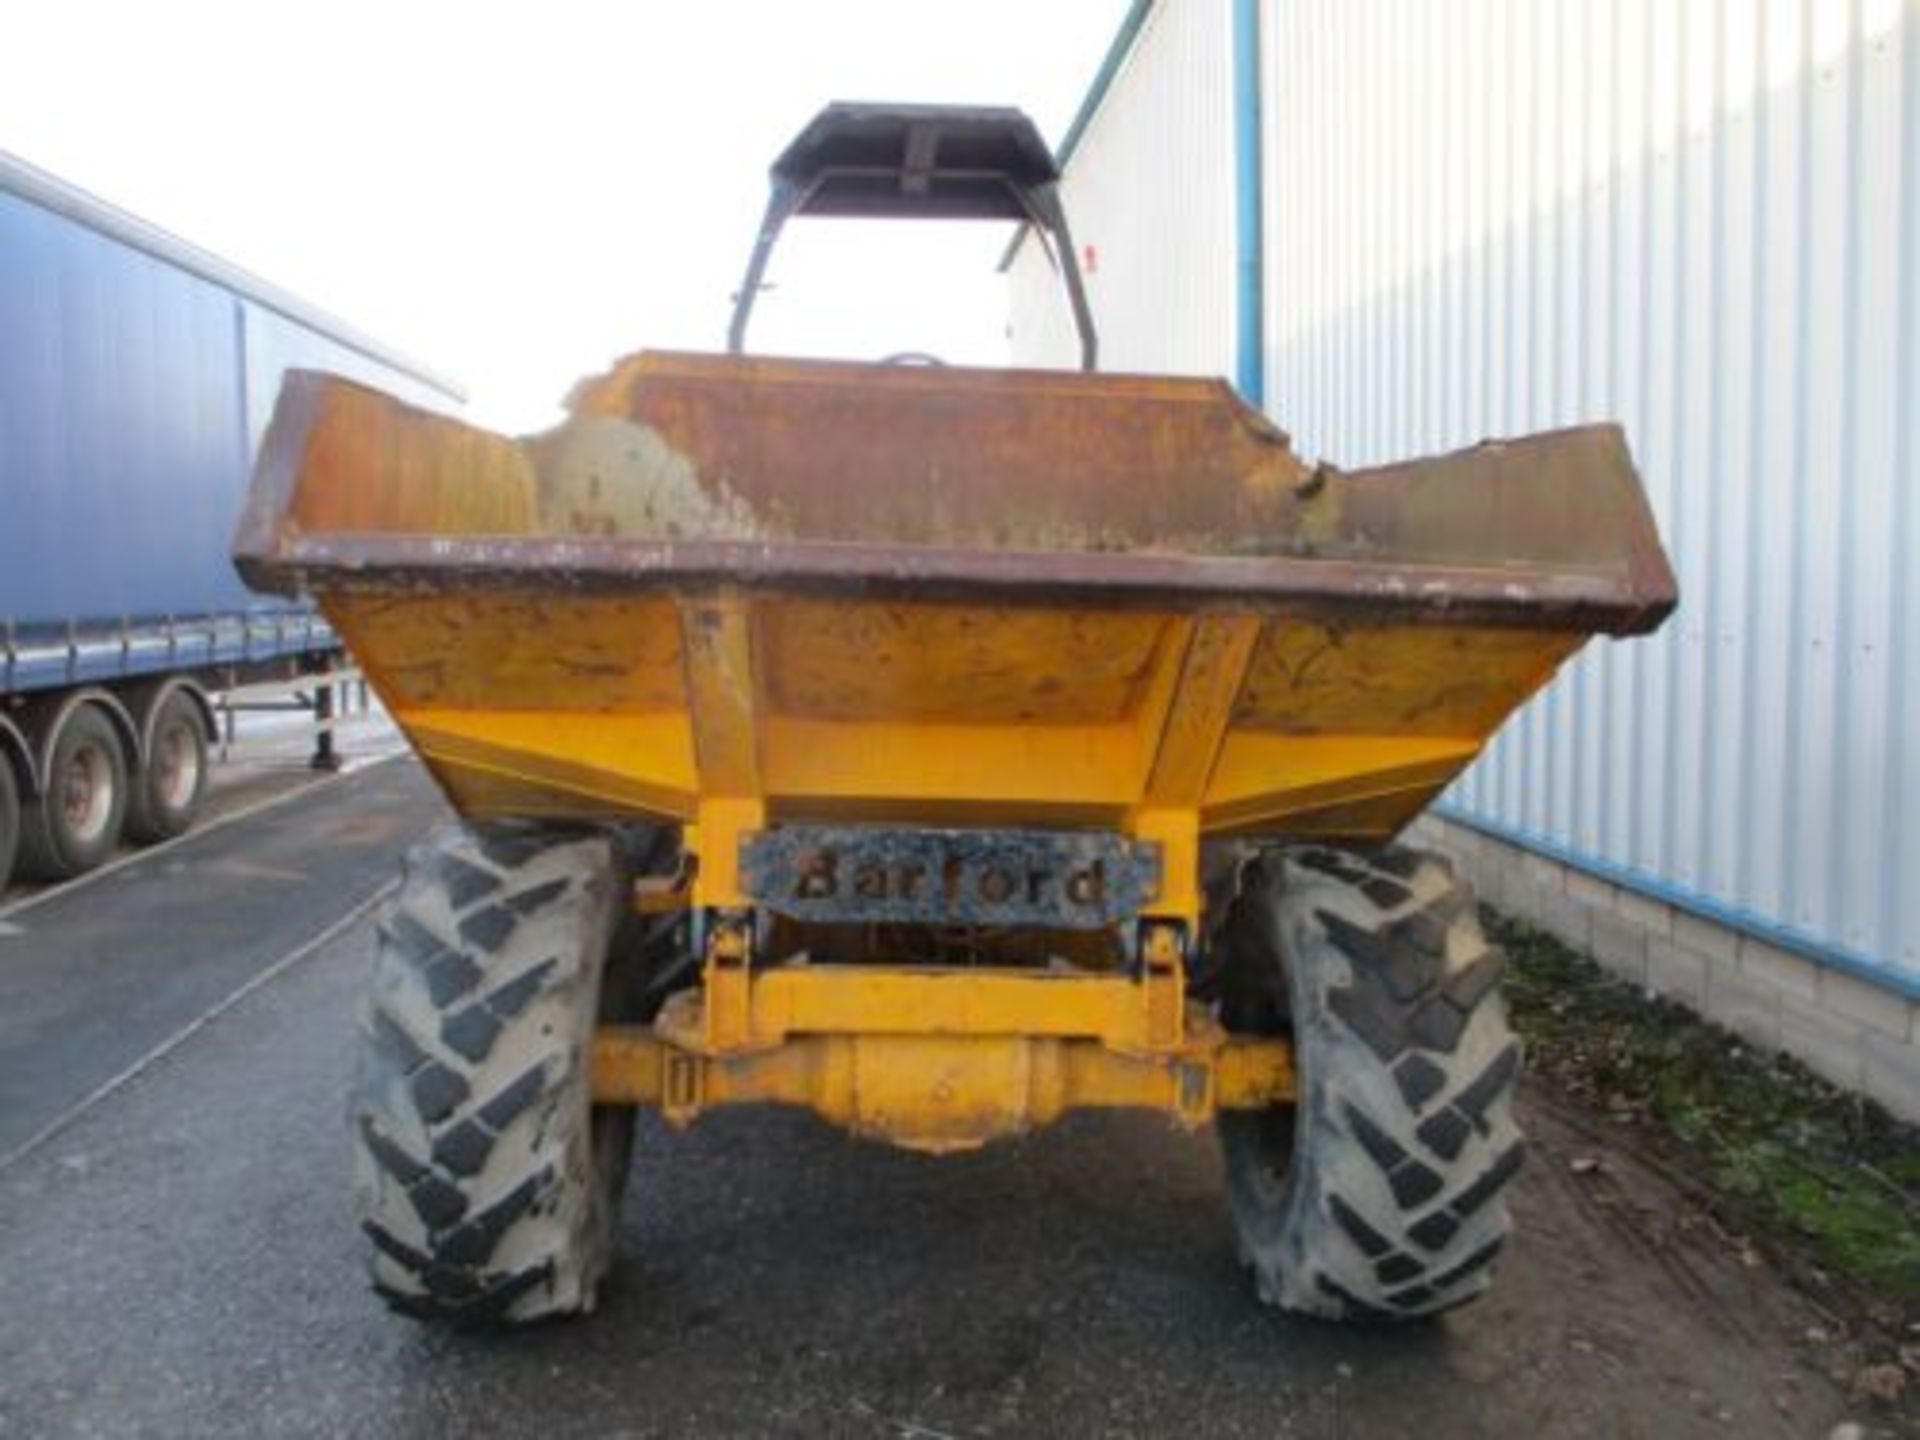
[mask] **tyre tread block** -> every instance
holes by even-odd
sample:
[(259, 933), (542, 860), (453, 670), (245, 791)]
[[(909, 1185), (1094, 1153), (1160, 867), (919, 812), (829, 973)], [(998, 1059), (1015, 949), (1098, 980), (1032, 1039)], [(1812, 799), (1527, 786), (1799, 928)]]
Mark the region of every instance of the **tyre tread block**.
[[(483, 1279), (461, 1267), (444, 1264), (402, 1242), (383, 1226), (367, 1220), (361, 1227), (379, 1250), (415, 1276), (431, 1298), (418, 1297), (417, 1303), (448, 1302), (464, 1302), (483, 1293)], [(444, 1303), (432, 1305), (434, 1313), (444, 1313)]]
[(457, 928), (462, 939), (479, 950), (490, 953), (498, 950), (518, 927), (519, 917), (504, 904), (497, 902), (471, 912), (460, 920)]
[(468, 1117), (436, 1138), (433, 1147), (433, 1158), (435, 1164), (462, 1178), (471, 1178), (481, 1171), (491, 1153), (496, 1136), (476, 1119)]
[(1370, 1260), (1387, 1255), (1393, 1248), (1392, 1243), (1369, 1223), (1337, 1193), (1329, 1196), (1329, 1211), (1338, 1225)]
[(1431, 1199), (1444, 1188), (1444, 1179), (1435, 1171), (1411, 1155), (1363, 1112), (1350, 1104), (1344, 1109), (1354, 1136), (1385, 1176), (1397, 1204), (1403, 1209), (1412, 1209)]
[(534, 913), (566, 892), (571, 883), (566, 878), (559, 878), (527, 889), (502, 902), (515, 916), (524, 918)]
[(477, 1112), (482, 1122), (497, 1135), (502, 1132), (523, 1112), (541, 1097), (547, 1086), (547, 1068), (544, 1060), (536, 1063), (486, 1101)]
[(1416, 1133), (1421, 1143), (1444, 1160), (1451, 1161), (1459, 1156), (1474, 1128), (1473, 1123), (1452, 1106), (1430, 1117), (1420, 1125)]
[(1353, 986), (1329, 992), (1326, 1007), (1341, 1021), (1382, 1061), (1390, 1062), (1408, 1048), (1409, 1040), (1405, 1014), (1382, 992), (1376, 989)]
[(1374, 868), (1404, 880), (1411, 880), (1417, 875), (1421, 866), (1429, 862), (1427, 857), (1408, 848), (1395, 846), (1386, 848), (1370, 856), (1369, 861)]
[(450, 1067), (436, 1060), (429, 1059), (411, 1078), (410, 1091), (416, 1109), (422, 1120), (431, 1125), (442, 1121), (470, 1096), (470, 1087), (466, 1079)]
[(430, 1256), (413, 1248), (397, 1238), (384, 1226), (373, 1220), (363, 1220), (361, 1227), (363, 1231), (380, 1251), (408, 1270), (421, 1274), (432, 1267), (434, 1262)]
[(1397, 1252), (1380, 1259), (1375, 1266), (1375, 1276), (1382, 1284), (1389, 1285), (1399, 1284), (1416, 1278), (1424, 1274), (1426, 1266), (1416, 1258), (1403, 1252)]
[(1383, 931), (1383, 939), (1395, 950), (1408, 949), (1429, 958), (1429, 964), (1422, 972), (1424, 989), (1438, 981), (1443, 970), (1448, 936), (1459, 907), (1449, 903), (1454, 898), (1450, 895), (1441, 897), (1422, 908), (1394, 920)]
[(459, 1223), (468, 1211), (468, 1200), (464, 1193), (451, 1183), (430, 1172), (406, 1190), (408, 1199), (421, 1221), (433, 1230), (442, 1230)]
[(558, 966), (558, 958), (550, 958), (471, 1004), (449, 1015), (442, 1023), (440, 1034), (443, 1041), (469, 1061), (476, 1064), (486, 1060), (506, 1022), (520, 1015), (543, 989)]
[(550, 957), (517, 978), (497, 988), (487, 996), (485, 1002), (489, 1009), (503, 1020), (517, 1017), (546, 986), (559, 967), (559, 957)]
[(1345, 1108), (1345, 1113), (1356, 1139), (1383, 1172), (1390, 1172), (1408, 1158), (1408, 1152), (1361, 1110), (1349, 1103)]
[(1492, 1061), (1453, 1098), (1452, 1107), (1467, 1119), (1483, 1134), (1487, 1133), (1486, 1112), (1516, 1079), (1521, 1065), (1522, 1051), (1518, 1042), (1511, 1042), (1498, 1052)]
[(434, 873), (455, 910), (465, 910), (475, 902), (499, 889), (503, 881), (494, 871), (454, 854), (438, 851), (430, 862)]
[(1331, 910), (1321, 909), (1314, 914), (1325, 928), (1332, 943), (1353, 961), (1355, 987), (1383, 988), (1393, 1000), (1404, 1003), (1431, 989), (1439, 979), (1444, 963), (1444, 953), (1429, 947), (1411, 944), (1393, 934), (1393, 926), (1379, 932), (1357, 924)]
[(1445, 1087), (1447, 1078), (1445, 1070), (1417, 1050), (1406, 1054), (1394, 1068), (1394, 1077), (1403, 1099), (1416, 1114)]
[(1413, 1012), (1406, 1025), (1406, 1032), (1411, 1041), (1425, 1049), (1443, 1053), (1452, 1053), (1457, 1047), (1470, 1016), (1456, 1007), (1444, 995), (1435, 995), (1419, 1005)]
[(1433, 1278), (1430, 1282), (1436, 1289), (1443, 1291), (1449, 1289), (1463, 1280), (1483, 1269), (1497, 1257), (1504, 1247), (1505, 1237), (1499, 1236), (1478, 1249), (1450, 1269)]
[(410, 1187), (428, 1173), (428, 1166), (417, 1159), (396, 1142), (381, 1133), (368, 1117), (362, 1116), (360, 1124), (361, 1136), (369, 1151), (381, 1168), (404, 1187)]
[(483, 1293), (449, 1317), (455, 1325), (475, 1327), (497, 1323), (518, 1299), (551, 1279), (554, 1267), (548, 1260), (495, 1280), (486, 1287)]
[(1388, 1175), (1389, 1186), (1396, 1201), (1403, 1210), (1415, 1209), (1441, 1192), (1445, 1183), (1441, 1175), (1418, 1160), (1410, 1160)]
[(1363, 881), (1358, 888), (1369, 900), (1382, 909), (1396, 908), (1412, 898), (1412, 891), (1396, 880), (1376, 876)]
[(1411, 1226), (1408, 1233), (1421, 1247), (1431, 1252), (1441, 1251), (1458, 1231), (1460, 1222), (1443, 1209), (1430, 1214)]
[(462, 1266), (478, 1266), (490, 1259), (499, 1240), (513, 1223), (529, 1211), (554, 1175), (550, 1166), (528, 1178), (487, 1209), (475, 1214), (438, 1240), (438, 1253), (444, 1263)]
[(1497, 986), (1505, 967), (1504, 952), (1491, 948), (1487, 953), (1474, 960), (1447, 983), (1444, 993), (1448, 1001), (1464, 1014), (1470, 1014), (1483, 998)]
[(537, 857), (556, 843), (553, 837), (536, 830), (521, 830), (499, 827), (491, 827), (470, 837), (486, 860), (507, 869), (516, 869)]
[(382, 943), (398, 952), (426, 984), (429, 998), (435, 1007), (443, 1006), (476, 987), (482, 979), (482, 971), (470, 958), (443, 941), (427, 927), (403, 909), (390, 914), (379, 931)]
[(1456, 1218), (1464, 1221), (1492, 1198), (1521, 1168), (1524, 1158), (1524, 1144), (1516, 1138), (1482, 1174), (1452, 1200), (1449, 1207)]
[(479, 1063), (487, 1057), (502, 1028), (501, 1023), (484, 1002), (478, 1002), (448, 1015), (441, 1025), (440, 1039), (470, 1063)]
[(384, 1009), (375, 1008), (371, 1015), (370, 1038), (375, 1051), (404, 1077), (413, 1075), (431, 1057), (402, 1024)]
[(1294, 857), (1299, 864), (1357, 888), (1370, 878), (1368, 872), (1352, 864), (1344, 857), (1335, 852), (1323, 850), (1307, 850), (1299, 853)]
[(431, 1321), (441, 1319), (446, 1311), (442, 1304), (417, 1294), (399, 1289), (376, 1280), (372, 1287), (375, 1293), (390, 1310), (397, 1314), (420, 1321)]

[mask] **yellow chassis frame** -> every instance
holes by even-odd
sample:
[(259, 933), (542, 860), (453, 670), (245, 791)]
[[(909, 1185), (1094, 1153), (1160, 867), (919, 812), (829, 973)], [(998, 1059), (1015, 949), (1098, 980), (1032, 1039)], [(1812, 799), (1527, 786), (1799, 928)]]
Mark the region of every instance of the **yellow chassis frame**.
[(597, 1102), (649, 1106), (680, 1126), (720, 1106), (767, 1103), (805, 1107), (848, 1130), (932, 1153), (968, 1148), (1050, 1122), (1071, 1108), (1131, 1108), (1163, 1111), (1186, 1127), (1205, 1125), (1218, 1109), (1259, 1107), (1293, 1100), (1292, 1052), (1283, 1040), (1228, 1036), (1202, 1006), (1186, 1003), (1176, 930), (1163, 925), (1147, 929), (1137, 974), (1060, 974), (993, 970), (791, 965), (756, 971), (749, 967), (745, 927), (726, 924), (710, 937), (702, 989), (675, 997), (653, 1028), (605, 1027), (596, 1034), (591, 1087)]

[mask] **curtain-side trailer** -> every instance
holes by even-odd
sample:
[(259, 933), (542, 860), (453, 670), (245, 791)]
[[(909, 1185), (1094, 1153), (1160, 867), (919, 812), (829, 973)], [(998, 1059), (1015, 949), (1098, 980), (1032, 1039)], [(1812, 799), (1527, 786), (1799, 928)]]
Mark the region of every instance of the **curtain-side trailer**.
[(249, 595), (226, 557), (235, 514), (286, 368), (329, 369), (438, 408), (464, 398), (452, 383), (242, 270), (0, 151), (0, 889), (15, 869), (58, 880), (98, 865), (125, 839), (150, 843), (190, 827), (202, 797), (217, 694), (238, 684), (325, 670), (340, 652), (334, 632), (305, 605)]

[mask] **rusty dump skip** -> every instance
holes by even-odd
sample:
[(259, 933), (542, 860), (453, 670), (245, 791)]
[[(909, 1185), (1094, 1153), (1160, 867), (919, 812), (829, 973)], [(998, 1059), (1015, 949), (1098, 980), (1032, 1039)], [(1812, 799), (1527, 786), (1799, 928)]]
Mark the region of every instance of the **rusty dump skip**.
[(1604, 425), (1499, 442), (1428, 460), (1348, 473), (1308, 467), (1275, 428), (1213, 380), (830, 364), (649, 352), (576, 389), (563, 427), (523, 441), (486, 433), (332, 376), (294, 372), (284, 388), (237, 541), (236, 561), (254, 586), (315, 594), (455, 800), (471, 813), (701, 816), (709, 803), (740, 800), (767, 817), (1110, 826), (1178, 848), (1181, 826), (1360, 839), (1388, 834), (1412, 816), (1589, 634), (1650, 631), (1674, 606), (1675, 587), (1620, 430)]
[(261, 589), (327, 588), (330, 582), (538, 583), (612, 590), (717, 580), (823, 589), (1016, 590), (1039, 598), (1279, 604), (1353, 618), (1457, 619), (1627, 634), (1653, 629), (1673, 606), (1675, 589), (1620, 430), (1601, 425), (1493, 443), (1429, 460), (1347, 473), (1309, 472), (1282, 434), (1217, 381), (842, 364), (648, 352), (575, 390), (569, 424), (528, 441), (513, 441), (418, 411), (334, 376), (290, 375), (236, 549), (242, 573)]

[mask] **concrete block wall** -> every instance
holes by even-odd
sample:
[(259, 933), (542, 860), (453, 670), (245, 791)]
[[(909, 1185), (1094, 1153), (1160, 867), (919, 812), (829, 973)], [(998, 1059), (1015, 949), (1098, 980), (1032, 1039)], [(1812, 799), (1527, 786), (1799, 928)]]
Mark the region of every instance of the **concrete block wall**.
[(1456, 822), (1428, 814), (1411, 827), (1408, 842), (1447, 854), (1485, 903), (1553, 935), (1628, 981), (1688, 1006), (1758, 1047), (1790, 1054), (1833, 1083), (1869, 1096), (1903, 1119), (1920, 1123), (1920, 1005), (1899, 993)]

